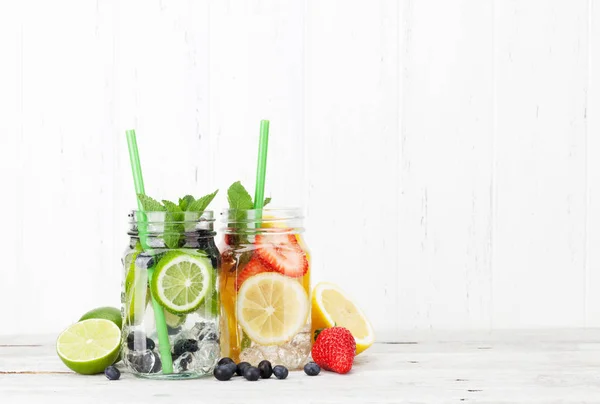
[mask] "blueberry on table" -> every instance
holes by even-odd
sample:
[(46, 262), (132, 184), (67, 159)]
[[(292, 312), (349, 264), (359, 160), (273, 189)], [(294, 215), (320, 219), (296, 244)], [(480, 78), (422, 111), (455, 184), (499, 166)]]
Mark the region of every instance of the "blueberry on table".
[(308, 362), (304, 367), (304, 371), (307, 375), (311, 376), (315, 376), (319, 374), (321, 369), (315, 362)]
[(287, 368), (281, 365), (278, 365), (272, 368), (273, 373), (277, 379), (286, 379), (288, 375), (289, 372)]
[(271, 363), (267, 360), (263, 360), (258, 364), (258, 368), (260, 373), (260, 377), (264, 379), (267, 379), (271, 377), (273, 373)]
[(231, 363), (227, 363), (223, 365), (220, 366), (228, 367), (231, 371), (232, 372), (232, 376), (236, 374), (237, 369), (237, 365), (233, 362), (229, 362)]
[(236, 374), (239, 376), (243, 376), (246, 369), (246, 368), (251, 366), (250, 363), (246, 362), (239, 362), (241, 363), (237, 364)]
[(228, 357), (223, 357), (225, 358), (221, 358), (218, 362), (217, 365), (223, 365), (229, 363), (235, 363), (232, 359)]
[(119, 370), (115, 367), (113, 366), (109, 366), (105, 369), (104, 373), (106, 377), (110, 380), (117, 380), (119, 379), (121, 374)]
[(244, 378), (249, 381), (257, 381), (260, 377), (260, 373), (259, 369), (253, 366), (248, 366), (244, 372)]
[(213, 372), (214, 377), (218, 380), (221, 381), (225, 381), (230, 380), (234, 373), (231, 366), (228, 364), (224, 365), (220, 365), (216, 367), (215, 368)]

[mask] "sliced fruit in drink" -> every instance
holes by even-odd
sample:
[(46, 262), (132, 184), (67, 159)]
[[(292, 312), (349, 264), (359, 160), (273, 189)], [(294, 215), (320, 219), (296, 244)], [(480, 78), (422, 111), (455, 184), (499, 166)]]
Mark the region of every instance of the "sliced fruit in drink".
[(154, 297), (165, 309), (174, 314), (180, 315), (189, 313), (198, 309), (211, 289), (213, 268), (211, 262), (208, 258), (197, 255), (191, 255), (178, 251), (171, 251), (164, 255), (156, 266), (151, 284), (152, 293)]
[(375, 338), (373, 329), (370, 323), (364, 314), (354, 302), (337, 286), (331, 283), (323, 282), (316, 285), (312, 294), (312, 319), (313, 337), (316, 330), (337, 326), (347, 328), (355, 338), (356, 344), (356, 354), (361, 353), (373, 344)]
[(105, 368), (114, 363), (119, 354), (121, 341), (121, 331), (114, 322), (104, 319), (88, 319), (72, 325), (62, 332), (57, 339), (56, 346), (57, 353), (60, 358), (67, 367), (76, 372), (82, 374), (95, 374), (103, 372)]
[(262, 261), (256, 258), (252, 258), (242, 269), (237, 276), (236, 284), (237, 284), (236, 288), (238, 291), (244, 282), (244, 281), (251, 277), (260, 273), (267, 272), (272, 272), (273, 270), (269, 267), (265, 266)]
[(150, 300), (150, 293), (148, 285), (148, 279), (147, 272), (148, 271), (135, 267), (135, 259), (129, 267), (125, 282), (125, 300), (127, 309), (126, 320), (129, 325), (136, 325), (142, 322), (145, 312), (145, 310)]
[(173, 314), (166, 310), (164, 310), (165, 320), (166, 324), (170, 327), (172, 328), (176, 328), (182, 325), (186, 320), (187, 315), (179, 315)]
[(308, 270), (308, 261), (304, 252), (298, 242), (294, 234), (279, 233), (275, 232), (256, 236), (256, 243), (258, 247), (256, 254), (267, 266), (280, 273), (290, 277), (302, 277)]
[(252, 341), (264, 345), (282, 344), (289, 340), (306, 324), (309, 308), (307, 295), (301, 284), (296, 280), (275, 272), (265, 272), (248, 278), (239, 290), (237, 300), (237, 318), (244, 331)]

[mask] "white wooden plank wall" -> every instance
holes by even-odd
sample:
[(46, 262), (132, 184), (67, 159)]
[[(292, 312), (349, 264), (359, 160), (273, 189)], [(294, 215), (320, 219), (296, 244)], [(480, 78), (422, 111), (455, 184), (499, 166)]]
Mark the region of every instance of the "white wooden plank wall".
[(355, 295), (371, 318), (381, 339), (398, 340), (409, 329), (472, 329), (600, 326), (600, 105), (600, 3), (595, 0), (442, 0), (318, 1), (314, 0), (142, 1), (51, 1), (0, 2), (0, 158), (3, 222), (0, 292), (1, 334), (56, 332), (93, 305), (118, 304), (120, 277), (119, 258), (125, 244), (126, 213), (135, 204), (123, 130), (136, 127), (148, 193), (161, 198), (223, 190), (213, 207), (225, 207), (225, 187), (239, 178), (252, 189), (259, 119), (272, 120), (267, 190), (279, 206), (303, 205), (307, 212), (307, 239), (313, 251), (314, 281), (333, 280)]

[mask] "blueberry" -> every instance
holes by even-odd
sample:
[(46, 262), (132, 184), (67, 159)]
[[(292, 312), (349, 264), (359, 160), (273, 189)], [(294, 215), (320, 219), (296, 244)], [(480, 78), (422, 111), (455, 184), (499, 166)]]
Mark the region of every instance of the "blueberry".
[(196, 340), (192, 339), (186, 339), (184, 340), (179, 340), (175, 343), (174, 350), (174, 354), (179, 356), (185, 352), (190, 352), (192, 353), (198, 351), (198, 345)]
[(106, 377), (110, 380), (118, 380), (120, 377), (120, 372), (116, 367), (112, 366), (108, 366), (105, 370), (104, 373)]
[(247, 362), (239, 362), (241, 363), (237, 364), (236, 374), (239, 376), (243, 376), (246, 369), (246, 368), (252, 366)]
[(257, 381), (260, 377), (260, 373), (259, 369), (253, 366), (248, 366), (244, 372), (244, 378), (249, 381)]
[(216, 379), (221, 381), (225, 381), (230, 380), (234, 373), (232, 367), (227, 364), (226, 365), (222, 365), (218, 366), (214, 369), (213, 374)]
[(283, 366), (279, 365), (278, 365), (272, 368), (273, 373), (277, 379), (286, 379), (288, 375), (289, 372), (287, 368)]
[(155, 360), (154, 365), (151, 370), (150, 373), (157, 373), (161, 371), (162, 369), (162, 363), (160, 358), (158, 354), (157, 353), (153, 353), (155, 357)]
[(315, 362), (308, 362), (304, 367), (304, 371), (307, 375), (311, 376), (315, 376), (319, 374), (321, 369)]
[[(129, 350), (144, 350), (142, 344), (141, 340), (142, 342), (145, 338), (146, 340), (146, 344), (148, 344), (148, 340), (143, 333), (138, 331), (139, 332), (132, 332), (128, 334), (127, 339), (127, 346)], [(150, 348), (148, 345), (148, 349), (152, 349), (154, 348)], [(154, 345), (154, 343), (152, 340), (152, 344)]]
[(261, 378), (266, 379), (270, 378), (273, 374), (272, 367), (271, 363), (267, 360), (262, 360), (258, 365), (258, 370), (259, 368)]
[(147, 349), (152, 350), (154, 350), (155, 346), (155, 342), (151, 339), (150, 338), (146, 338), (146, 345)]
[(223, 357), (225, 358), (221, 358), (218, 362), (217, 365), (223, 365), (229, 363), (235, 363), (232, 359), (228, 357)]

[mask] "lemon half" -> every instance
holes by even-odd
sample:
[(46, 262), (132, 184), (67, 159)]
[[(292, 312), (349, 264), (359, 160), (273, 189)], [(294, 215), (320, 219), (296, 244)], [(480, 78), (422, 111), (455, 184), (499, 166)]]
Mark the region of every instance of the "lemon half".
[(375, 337), (373, 329), (370, 323), (364, 314), (353, 301), (349, 298), (347, 294), (334, 284), (326, 282), (323, 282), (316, 285), (312, 294), (312, 323), (313, 335), (315, 330), (337, 326), (347, 328), (355, 338), (357, 347), (357, 355), (368, 348), (374, 343)]

